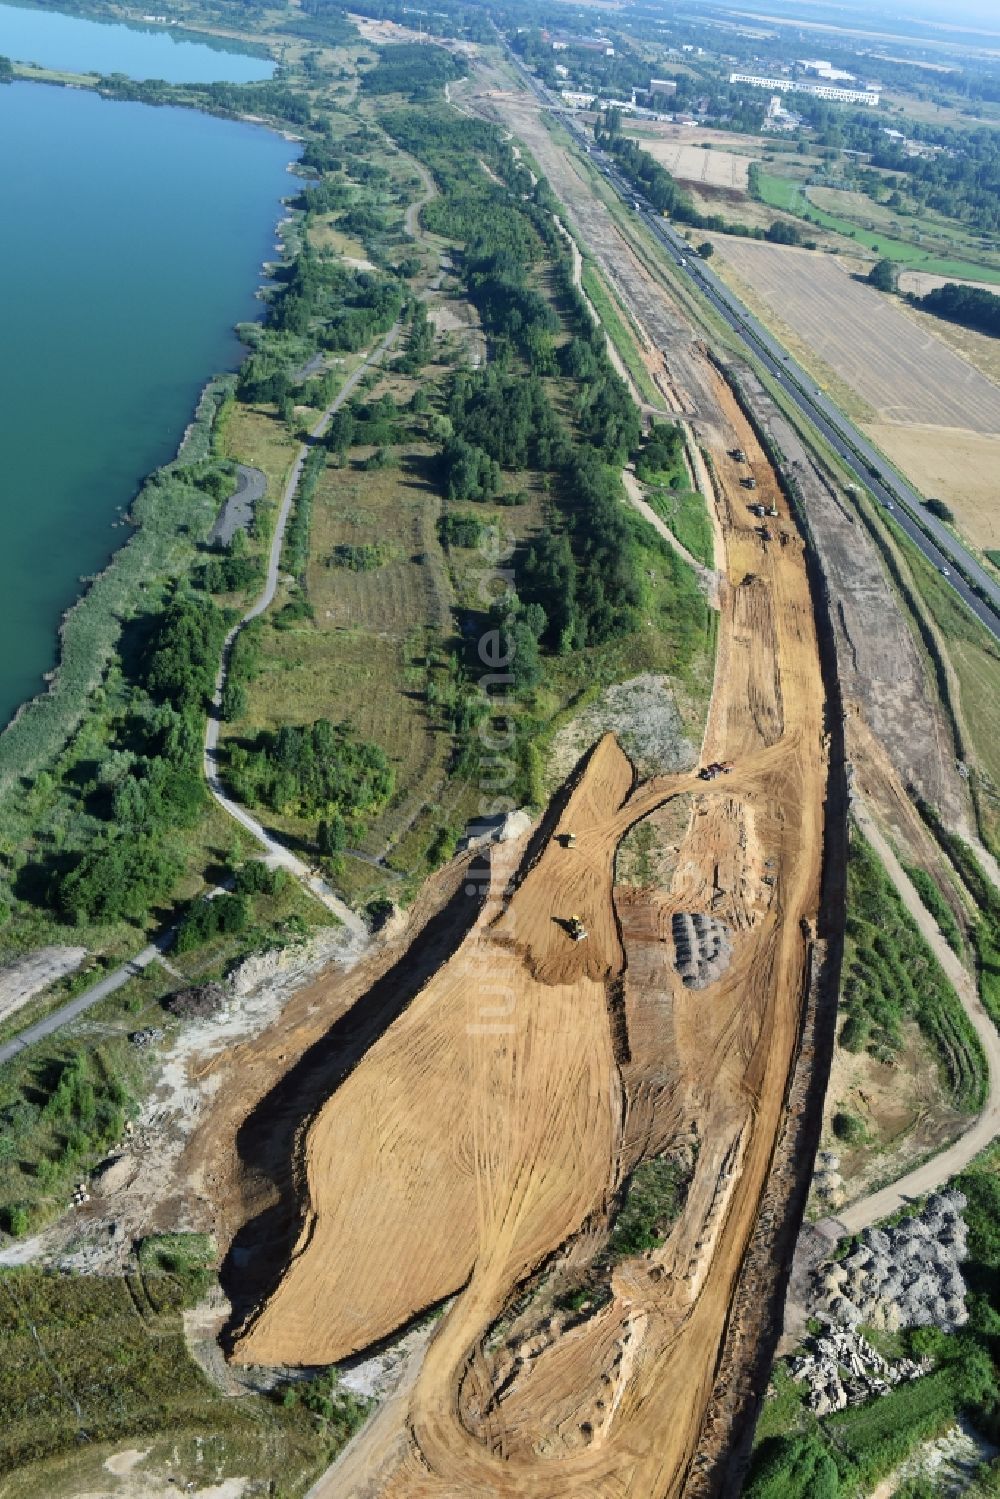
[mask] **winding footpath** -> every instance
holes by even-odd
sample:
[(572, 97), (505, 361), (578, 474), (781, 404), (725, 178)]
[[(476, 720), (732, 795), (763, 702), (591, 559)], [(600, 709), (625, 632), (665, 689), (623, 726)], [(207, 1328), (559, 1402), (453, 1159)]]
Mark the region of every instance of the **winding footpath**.
[(828, 1224), (843, 1234), (855, 1234), (940, 1187), (959, 1173), (1000, 1134), (1000, 1032), (987, 1014), (979, 998), (974, 980), (949, 946), (902, 867), (892, 847), (857, 796), (852, 801), (852, 813), (859, 828), (881, 860), (902, 901), (955, 990), (983, 1047), (988, 1067), (988, 1091), (985, 1105), (968, 1130), (948, 1147), (921, 1164), (899, 1180), (839, 1212)]
[[(241, 628), (268, 609), (276, 593), (284, 533), (310, 444), (322, 437), (335, 411), (348, 399), (367, 370), (386, 353), (399, 336), (401, 324), (397, 323), (350, 376), (300, 448), (282, 496), (270, 553), (266, 581), (261, 595), (228, 635), (223, 645), (205, 737), (203, 756), (205, 778), (215, 800), (265, 850), (266, 863), (286, 869), (336, 916), (356, 951), (369, 942), (367, 925), (312, 869), (268, 833), (252, 815), (226, 794), (217, 770), (217, 748), (220, 725), (220, 705), (234, 642)], [(161, 960), (173, 941), (176, 928), (172, 925), (134, 956), (74, 998), (0, 1046), (0, 1066), (75, 1019), (126, 984), (156, 960)]]
[(273, 535), (264, 587), (259, 597), (227, 635), (223, 644), (204, 741), (203, 754), (204, 775), (210, 791), (221, 808), (253, 837), (265, 852), (267, 864), (286, 869), (335, 915), (356, 943), (365, 943), (368, 935), (365, 923), (314, 870), (269, 833), (247, 810), (227, 794), (220, 777), (218, 766), (218, 740), (222, 721), (221, 704), (236, 638), (242, 629), (268, 609), (276, 595), (284, 536), (306, 459), (312, 445), (324, 435), (334, 414), (352, 394), (365, 374), (395, 343), (402, 328), (398, 321), (353, 372), (300, 446), (284, 489)]

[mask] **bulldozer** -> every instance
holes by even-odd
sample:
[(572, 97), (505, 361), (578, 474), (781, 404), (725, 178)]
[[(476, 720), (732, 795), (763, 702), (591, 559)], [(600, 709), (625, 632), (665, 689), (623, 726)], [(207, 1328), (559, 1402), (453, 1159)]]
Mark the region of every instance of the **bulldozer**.
[(566, 923), (566, 928), (569, 936), (575, 942), (579, 942), (585, 940), (588, 934), (579, 916), (574, 915), (569, 917)]

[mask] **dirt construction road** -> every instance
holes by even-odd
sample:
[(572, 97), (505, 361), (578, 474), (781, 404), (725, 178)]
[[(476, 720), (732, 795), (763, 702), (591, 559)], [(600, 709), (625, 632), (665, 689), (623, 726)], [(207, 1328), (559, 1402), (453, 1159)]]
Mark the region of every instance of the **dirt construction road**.
[[(497, 851), (489, 896), (469, 934), (317, 1113), (300, 1149), (308, 1196), (301, 1234), (282, 1280), (245, 1324), (233, 1357), (246, 1363), (325, 1363), (369, 1344), (449, 1294), (460, 1293), (436, 1331), (410, 1391), (363, 1434), (315, 1493), (333, 1496), (663, 1496), (683, 1493), (696, 1451), (735, 1291), (781, 1122), (805, 989), (809, 928), (817, 910), (824, 782), (823, 697), (803, 551), (765, 458), (726, 385), (706, 366), (699, 375), (715, 399), (717, 500), (726, 551), (716, 692), (706, 734), (706, 757), (733, 760), (734, 772), (707, 785), (688, 774), (635, 785), (632, 768), (613, 738), (602, 741), (534, 841)], [(639, 1160), (694, 1137), (698, 1160), (682, 1214), (661, 1249), (616, 1266), (609, 1301), (589, 1316), (553, 1319), (524, 1338), (495, 1327), (519, 1284), (553, 1255), (584, 1255), (618, 1188)], [(670, 889), (636, 891), (615, 886), (615, 851), (628, 828), (670, 798), (691, 795), (694, 810)], [(730, 970), (705, 990), (685, 988), (674, 967), (670, 920), (675, 912), (712, 913), (732, 934)], [(725, 449), (738, 446), (750, 453), (762, 497), (780, 510), (770, 540), (755, 531)], [(579, 916), (590, 935), (574, 945), (562, 923)]]

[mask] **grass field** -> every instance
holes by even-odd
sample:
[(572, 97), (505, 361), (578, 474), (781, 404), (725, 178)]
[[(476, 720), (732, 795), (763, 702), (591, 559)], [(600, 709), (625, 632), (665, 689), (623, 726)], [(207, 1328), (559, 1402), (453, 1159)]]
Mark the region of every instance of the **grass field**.
[(669, 489), (661, 485), (649, 485), (646, 492), (648, 502), (691, 555), (711, 569), (714, 565), (714, 536), (704, 497), (697, 491)]
[(915, 248), (947, 259), (965, 260), (998, 270), (997, 255), (982, 246), (981, 236), (967, 226), (929, 210), (910, 216), (875, 200), (863, 193), (844, 188), (811, 185), (804, 191), (810, 204), (835, 218), (847, 221), (851, 226), (913, 244)]
[(323, 1461), (362, 1419), (363, 1411), (340, 1406), (337, 1420), (316, 1419), (302, 1404), (287, 1405), (260, 1395), (227, 1400), (211, 1385), (187, 1352), (181, 1315), (193, 1285), (175, 1235), (171, 1261), (182, 1273), (167, 1271), (155, 1255), (147, 1254), (127, 1277), (59, 1275), (28, 1267), (0, 1272), (0, 1337), (4, 1350), (0, 1381), (4, 1419), (0, 1442), (0, 1470), (7, 1499), (24, 1499), (44, 1493), (51, 1499), (107, 1486), (102, 1461), (114, 1447), (139, 1440), (149, 1453), (142, 1465), (146, 1470), (170, 1469), (163, 1490), (239, 1477), (272, 1480), (288, 1495), (301, 1494)]
[(765, 203), (803, 218), (807, 217), (821, 226), (853, 240), (878, 255), (932, 274), (983, 281), (1000, 285), (1000, 268), (994, 268), (966, 260), (933, 254), (908, 241), (864, 228), (848, 219), (825, 211), (809, 198), (803, 185), (791, 179), (760, 171), (757, 177), (758, 192)]

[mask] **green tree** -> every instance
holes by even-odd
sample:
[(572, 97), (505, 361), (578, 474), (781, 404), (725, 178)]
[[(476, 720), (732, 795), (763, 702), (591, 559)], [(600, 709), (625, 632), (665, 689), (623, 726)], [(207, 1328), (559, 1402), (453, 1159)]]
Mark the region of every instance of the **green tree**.
[(898, 279), (898, 272), (896, 264), (892, 260), (883, 257), (875, 263), (868, 275), (868, 282), (877, 289), (881, 291), (891, 293), (897, 291)]
[(939, 498), (930, 498), (926, 500), (926, 509), (937, 518), (948, 524), (954, 524), (955, 520), (954, 512), (948, 504)]
[(332, 416), (326, 435), (326, 442), (328, 449), (342, 459), (354, 441), (355, 429), (355, 419), (349, 408), (341, 407)]

